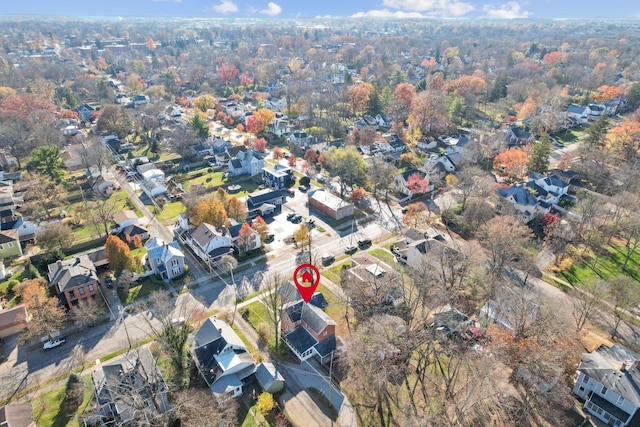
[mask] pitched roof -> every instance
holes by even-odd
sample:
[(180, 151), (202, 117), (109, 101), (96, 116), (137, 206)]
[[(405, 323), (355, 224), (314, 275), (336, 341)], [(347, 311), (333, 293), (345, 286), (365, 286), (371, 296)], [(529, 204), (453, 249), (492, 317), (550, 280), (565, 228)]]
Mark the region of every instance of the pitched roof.
[(14, 307), (0, 310), (0, 331), (10, 328), (16, 325), (22, 324), (26, 325), (27, 321), (27, 314), (24, 305), (20, 305)]
[(497, 195), (501, 197), (506, 198), (512, 196), (517, 204), (524, 206), (535, 206), (537, 202), (535, 198), (530, 194), (528, 190), (521, 186), (510, 186), (512, 187), (505, 188), (499, 187), (496, 192)]
[(50, 286), (58, 285), (60, 292), (80, 286), (88, 283), (97, 282), (98, 278), (95, 267), (87, 255), (80, 255), (69, 260), (59, 261), (48, 265), (48, 273)]
[(216, 229), (213, 225), (206, 223), (201, 223), (196, 229), (191, 232), (192, 239), (196, 241), (201, 247), (206, 247), (207, 243), (214, 239), (218, 237), (222, 237), (224, 235)]
[(272, 191), (267, 191), (262, 193), (249, 195), (247, 197), (247, 208), (251, 211), (259, 208), (262, 204), (266, 203), (270, 203), (278, 199), (284, 199), (284, 195), (285, 193), (281, 190), (276, 190)]
[(141, 236), (150, 232), (143, 227), (136, 224), (131, 224), (122, 229), (122, 231), (117, 235), (124, 241), (126, 241), (126, 236), (132, 238), (137, 235)]
[(128, 220), (137, 220), (137, 216), (135, 212), (132, 210), (124, 210), (122, 211), (116, 212), (113, 216), (113, 220), (116, 224), (120, 224)]
[[(603, 345), (593, 352), (582, 354), (580, 363), (578, 370), (603, 385), (617, 394), (632, 402), (637, 406), (640, 406), (640, 371), (638, 368), (639, 355), (627, 349), (619, 344), (615, 344), (611, 347), (607, 347)], [(626, 364), (626, 368), (621, 370), (623, 362)]]
[(173, 241), (167, 244), (160, 239), (154, 237), (149, 240), (145, 246), (147, 249), (148, 257), (154, 259), (160, 259), (164, 263), (174, 257), (185, 257), (177, 241)]
[(420, 179), (424, 179), (426, 177), (426, 173), (417, 169), (411, 168), (402, 173), (402, 177), (404, 181), (407, 181), (412, 174), (418, 173), (420, 177)]
[(324, 330), (328, 326), (335, 325), (335, 321), (329, 316), (319, 308), (314, 305), (310, 304), (305, 304), (302, 308), (301, 320), (305, 321), (308, 327), (312, 329), (317, 334)]
[(4, 243), (14, 242), (18, 241), (18, 234), (17, 230), (12, 228), (13, 229), (1, 230), (0, 233), (0, 244), (6, 244)]

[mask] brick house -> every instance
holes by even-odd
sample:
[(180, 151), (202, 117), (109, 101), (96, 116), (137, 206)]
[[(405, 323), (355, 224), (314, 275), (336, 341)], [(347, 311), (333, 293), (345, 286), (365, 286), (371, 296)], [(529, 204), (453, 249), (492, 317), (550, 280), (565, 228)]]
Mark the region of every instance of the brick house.
[(76, 307), (81, 303), (90, 301), (97, 302), (99, 290), (99, 281), (94, 264), (87, 255), (80, 255), (71, 259), (63, 261), (59, 260), (55, 263), (49, 264), (48, 269), (49, 287), (55, 287), (55, 291), (63, 304), (70, 308)]

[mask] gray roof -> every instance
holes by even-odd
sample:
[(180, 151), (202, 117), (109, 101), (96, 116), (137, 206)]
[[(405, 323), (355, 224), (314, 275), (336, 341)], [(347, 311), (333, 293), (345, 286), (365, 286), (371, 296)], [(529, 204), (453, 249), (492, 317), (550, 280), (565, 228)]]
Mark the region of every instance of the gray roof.
[(512, 187), (505, 188), (499, 187), (495, 193), (499, 196), (505, 198), (512, 196), (517, 203), (524, 206), (535, 206), (537, 202), (535, 198), (530, 194), (528, 190), (521, 186), (510, 186)]
[[(609, 348), (603, 345), (595, 351), (590, 353), (584, 353), (581, 357), (581, 362), (577, 370), (603, 385), (617, 394), (634, 403), (636, 406), (640, 406), (640, 371), (638, 367), (640, 356), (618, 344), (615, 344)], [(622, 371), (622, 363), (626, 363), (626, 369)]]
[(325, 313), (319, 308), (311, 304), (305, 304), (302, 308), (301, 320), (304, 320), (308, 328), (311, 328), (314, 332), (319, 333), (324, 330), (327, 326), (332, 325), (336, 325), (332, 318)]
[(95, 267), (87, 255), (80, 255), (71, 259), (63, 261), (59, 261), (48, 265), (48, 273), (50, 286), (58, 285), (60, 292), (90, 283), (98, 281)]
[(261, 362), (257, 367), (255, 374), (257, 380), (260, 385), (263, 389), (268, 389), (274, 382), (279, 381), (285, 381), (281, 374), (273, 364), (269, 362)]
[(300, 354), (302, 354), (317, 344), (317, 340), (303, 327), (299, 326), (285, 336), (288, 343)]

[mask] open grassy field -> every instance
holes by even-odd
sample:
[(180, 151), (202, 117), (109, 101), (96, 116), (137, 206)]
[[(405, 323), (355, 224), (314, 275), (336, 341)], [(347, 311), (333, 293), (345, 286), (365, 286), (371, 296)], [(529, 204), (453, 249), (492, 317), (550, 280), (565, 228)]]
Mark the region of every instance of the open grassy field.
[(603, 279), (609, 279), (622, 274), (628, 275), (640, 283), (640, 253), (636, 252), (632, 254), (625, 270), (621, 270), (626, 256), (626, 248), (621, 245), (612, 244), (604, 246), (604, 253), (598, 257), (597, 262), (594, 258), (584, 261), (574, 262), (571, 268), (562, 271), (559, 276), (574, 285), (578, 285), (592, 279), (600, 278)]
[(58, 387), (33, 399), (32, 402), (34, 419), (37, 425), (42, 426), (62, 427), (66, 426), (71, 427), (78, 427), (81, 425), (77, 416), (90, 408), (89, 404), (93, 396), (92, 386), (89, 374), (82, 377), (86, 381), (83, 401), (79, 408), (77, 413), (69, 417), (66, 413), (65, 408), (65, 383)]

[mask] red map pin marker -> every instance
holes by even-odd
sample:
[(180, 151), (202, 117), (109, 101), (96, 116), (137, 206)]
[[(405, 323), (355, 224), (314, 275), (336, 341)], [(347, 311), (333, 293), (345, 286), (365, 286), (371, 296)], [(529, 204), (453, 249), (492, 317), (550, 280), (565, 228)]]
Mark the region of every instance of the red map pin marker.
[(293, 280), (303, 300), (308, 303), (313, 295), (320, 281), (320, 273), (317, 267), (311, 264), (301, 264), (296, 269), (293, 276)]

